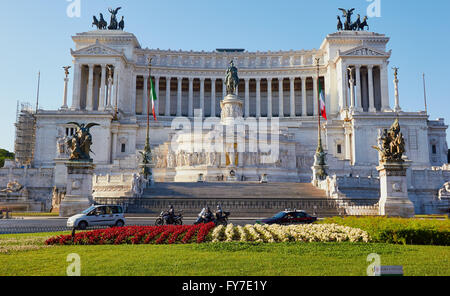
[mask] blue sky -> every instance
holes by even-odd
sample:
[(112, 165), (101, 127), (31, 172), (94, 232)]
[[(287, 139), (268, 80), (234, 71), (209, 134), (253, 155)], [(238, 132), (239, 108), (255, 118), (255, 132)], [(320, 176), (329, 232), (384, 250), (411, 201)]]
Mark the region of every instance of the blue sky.
[[(372, 3), (365, 0), (225, 0), (159, 0), (131, 1), (81, 0), (81, 17), (68, 17), (66, 10), (71, 3), (66, 0), (0, 0), (2, 12), (3, 37), (0, 49), (0, 124), (1, 128), (0, 147), (13, 150), (16, 104), (18, 100), (36, 104), (37, 71), (41, 70), (40, 106), (45, 109), (57, 109), (62, 105), (63, 77), (62, 66), (73, 64), (69, 49), (74, 47), (71, 36), (77, 33), (91, 30), (92, 16), (102, 12), (109, 21), (108, 7), (123, 7), (119, 14), (125, 16), (126, 30), (135, 34), (143, 47), (167, 49), (200, 50), (210, 51), (222, 47), (244, 48), (250, 51), (305, 49), (318, 48), (328, 33), (333, 33), (336, 29), (337, 7), (356, 8), (361, 15), (365, 15), (367, 7)], [(448, 17), (450, 10), (450, 0), (423, 1), (419, 0), (381, 0), (381, 17), (369, 19), (371, 31), (387, 34), (391, 39), (388, 47), (393, 50), (390, 66), (399, 66), (400, 92), (401, 107), (406, 111), (424, 110), (422, 79), (422, 73), (426, 72), (429, 111), (431, 119), (441, 118), (450, 119), (450, 61), (448, 57), (450, 42), (450, 24)], [(390, 70), (390, 81), (391, 103), (393, 100), (392, 71)], [(70, 84), (69, 99), (70, 104), (72, 88)]]

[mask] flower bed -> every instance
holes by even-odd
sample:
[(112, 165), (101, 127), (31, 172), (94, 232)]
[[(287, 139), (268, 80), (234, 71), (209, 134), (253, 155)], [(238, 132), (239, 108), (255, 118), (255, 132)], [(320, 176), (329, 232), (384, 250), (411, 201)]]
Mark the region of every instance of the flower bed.
[(323, 223), (327, 224), (332, 223), (345, 226), (359, 228), (367, 231), (374, 242), (400, 244), (433, 245), (439, 245), (446, 246), (450, 245), (450, 220), (434, 220), (412, 219), (391, 218), (381, 217), (349, 217), (343, 218), (338, 217), (326, 219)]
[(182, 244), (212, 242), (255, 242), (259, 243), (298, 242), (369, 242), (369, 236), (366, 232), (359, 229), (333, 224), (284, 226), (274, 225), (257, 225), (235, 226), (231, 224), (225, 227), (221, 226), (215, 227), (214, 223), (189, 226), (135, 226), (97, 230), (77, 233), (74, 238), (70, 235), (64, 235), (51, 238), (46, 241), (46, 245), (90, 245), (135, 244)]

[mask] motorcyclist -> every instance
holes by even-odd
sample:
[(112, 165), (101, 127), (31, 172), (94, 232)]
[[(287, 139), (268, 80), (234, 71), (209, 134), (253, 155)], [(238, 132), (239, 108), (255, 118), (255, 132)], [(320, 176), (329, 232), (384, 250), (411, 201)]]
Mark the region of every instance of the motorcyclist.
[(216, 219), (219, 220), (223, 217), (223, 211), (220, 205), (217, 205), (217, 209), (215, 215), (216, 215)]
[(214, 216), (209, 207), (208, 205), (205, 210), (205, 212), (203, 216), (206, 223), (208, 223), (212, 221)]
[(175, 213), (173, 205), (169, 205), (169, 209), (164, 217), (165, 221), (167, 225), (173, 224), (173, 222), (175, 217)]
[(197, 221), (195, 222), (196, 224), (201, 223), (204, 215), (206, 211), (206, 208), (203, 208), (199, 214), (198, 217)]

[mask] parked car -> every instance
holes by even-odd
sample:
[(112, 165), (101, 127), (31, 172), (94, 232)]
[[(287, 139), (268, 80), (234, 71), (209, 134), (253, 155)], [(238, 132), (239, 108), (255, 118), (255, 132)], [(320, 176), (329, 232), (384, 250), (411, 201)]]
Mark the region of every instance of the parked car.
[(84, 230), (88, 227), (95, 226), (100, 226), (121, 227), (125, 225), (126, 221), (124, 216), (124, 212), (121, 206), (107, 206), (99, 205), (97, 206), (92, 206), (84, 211), (80, 214), (70, 217), (67, 222), (67, 227), (77, 229)]
[(317, 217), (310, 216), (310, 215), (303, 211), (284, 211), (275, 215), (274, 217), (257, 221), (257, 223), (262, 224), (270, 224), (268, 225), (275, 224), (283, 225), (298, 224), (311, 224), (317, 221)]

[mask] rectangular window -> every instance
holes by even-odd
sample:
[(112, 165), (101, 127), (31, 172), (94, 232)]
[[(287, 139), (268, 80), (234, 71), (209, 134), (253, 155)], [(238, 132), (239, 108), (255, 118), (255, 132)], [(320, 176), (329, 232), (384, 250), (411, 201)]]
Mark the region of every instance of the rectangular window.
[(342, 154), (342, 146), (343, 145), (339, 144), (337, 146), (337, 154)]
[(121, 152), (124, 153), (126, 152), (126, 144), (122, 144), (121, 147)]
[(437, 146), (436, 145), (432, 145), (432, 152), (433, 154), (437, 154)]

